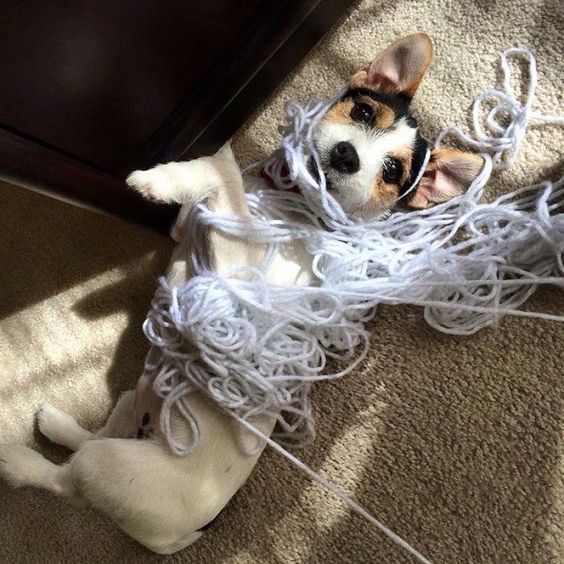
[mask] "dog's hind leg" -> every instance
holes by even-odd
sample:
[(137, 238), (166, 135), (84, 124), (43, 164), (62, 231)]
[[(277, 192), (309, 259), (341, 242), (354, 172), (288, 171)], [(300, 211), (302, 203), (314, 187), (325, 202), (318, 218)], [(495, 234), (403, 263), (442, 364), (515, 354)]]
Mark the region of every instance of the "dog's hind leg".
[(122, 394), (104, 426), (95, 433), (88, 431), (78, 424), (72, 416), (47, 403), (43, 404), (36, 415), (39, 429), (41, 433), (55, 443), (75, 451), (87, 441), (105, 437), (126, 438), (134, 435), (136, 430), (135, 419), (135, 409), (134, 405), (135, 391), (129, 391)]
[(34, 487), (44, 489), (65, 498), (74, 505), (80, 507), (88, 504), (77, 492), (70, 475), (70, 464), (56, 465), (47, 460), (39, 453), (22, 445), (0, 444), (0, 477), (14, 487)]
[(74, 451), (78, 449), (84, 442), (93, 438), (93, 434), (82, 427), (77, 422), (72, 416), (48, 403), (44, 403), (40, 408), (36, 414), (38, 427), (42, 434), (55, 443), (66, 447)]
[(108, 418), (105, 425), (98, 431), (94, 435), (93, 439), (108, 438), (129, 438), (135, 436), (137, 430), (136, 426), (135, 407), (135, 390), (130, 390), (121, 394), (114, 408)]
[[(74, 477), (75, 473), (72, 469), (75, 457), (68, 464), (59, 465), (53, 464), (36, 451), (23, 445), (11, 444), (0, 444), (0, 477), (14, 487), (34, 487), (44, 489), (69, 500), (73, 505), (82, 506), (88, 503), (78, 492)], [(37, 413), (38, 427), (44, 435), (54, 442), (79, 452), (86, 443), (107, 437), (126, 438), (136, 431), (134, 412), (135, 391), (129, 391), (122, 394), (104, 427), (96, 433), (92, 433), (81, 427), (72, 416), (48, 404), (44, 404)]]
[(193, 490), (187, 485), (192, 477), (186, 473), (186, 460), (163, 449), (163, 445), (150, 440), (110, 439), (88, 441), (71, 459), (72, 480), (80, 494), (90, 501), (92, 506), (103, 512), (116, 522), (120, 528), (133, 538), (154, 552), (168, 554), (177, 551), (198, 539), (203, 533), (200, 529), (217, 515), (224, 501), (217, 493), (217, 485), (212, 476), (203, 482), (202, 490), (198, 487)]

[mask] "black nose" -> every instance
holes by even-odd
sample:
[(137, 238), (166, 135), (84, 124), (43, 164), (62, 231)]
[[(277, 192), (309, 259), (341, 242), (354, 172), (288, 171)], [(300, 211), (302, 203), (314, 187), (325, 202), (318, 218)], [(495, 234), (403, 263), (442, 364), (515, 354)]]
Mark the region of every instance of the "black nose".
[(360, 163), (357, 151), (351, 143), (347, 142), (340, 142), (334, 146), (330, 154), (330, 163), (332, 167), (340, 172), (350, 174), (356, 173), (360, 167)]

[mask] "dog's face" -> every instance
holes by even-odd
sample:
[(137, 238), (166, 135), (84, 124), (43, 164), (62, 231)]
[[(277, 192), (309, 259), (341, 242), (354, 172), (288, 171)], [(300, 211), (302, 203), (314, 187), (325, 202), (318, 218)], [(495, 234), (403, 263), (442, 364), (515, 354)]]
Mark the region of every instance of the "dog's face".
[(423, 177), (416, 188), (408, 193), (424, 162), (428, 145), (420, 135), (417, 122), (410, 113), (410, 103), (432, 58), (432, 43), (425, 34), (416, 34), (397, 41), (376, 57), (367, 71), (363, 70), (354, 74), (346, 92), (329, 110), (316, 128), (314, 139), (331, 193), (348, 214), (368, 219), (384, 215), (400, 203), (412, 208), (426, 208), (434, 203), (444, 201), (464, 191), (482, 168), (482, 159), (472, 154), (450, 149), (434, 150)]

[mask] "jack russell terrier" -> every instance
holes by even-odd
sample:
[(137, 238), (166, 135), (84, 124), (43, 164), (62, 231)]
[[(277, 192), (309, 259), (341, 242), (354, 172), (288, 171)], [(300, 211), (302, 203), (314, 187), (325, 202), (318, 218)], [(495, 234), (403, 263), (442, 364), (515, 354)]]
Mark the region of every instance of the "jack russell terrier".
[[(197, 391), (188, 400), (201, 425), (201, 444), (185, 458), (172, 454), (156, 422), (146, 413), (140, 430), (136, 410), (136, 391), (127, 391), (120, 398), (105, 426), (94, 434), (80, 426), (73, 417), (48, 404), (42, 406), (37, 415), (39, 429), (49, 440), (75, 451), (67, 464), (52, 464), (39, 453), (22, 445), (0, 444), (0, 476), (15, 487), (31, 486), (49, 490), (77, 506), (90, 505), (107, 514), (122, 530), (150, 550), (164, 554), (174, 553), (197, 540), (247, 479), (264, 448), (246, 448), (258, 439)], [(409, 109), (411, 101), (432, 58), (432, 43), (425, 34), (414, 34), (395, 42), (375, 58), (368, 69), (354, 73), (347, 90), (318, 123), (314, 138), (330, 192), (347, 213), (367, 220), (387, 214), (400, 202), (404, 208), (425, 208), (464, 192), (481, 169), (482, 158), (453, 149), (434, 149), (417, 189), (404, 194), (416, 178), (428, 148)], [(228, 144), (216, 154), (187, 162), (175, 162), (132, 173), (126, 183), (152, 201), (182, 204), (179, 216), (171, 235), (178, 242), (166, 276), (169, 286), (181, 286), (192, 276), (190, 258), (192, 242), (185, 235), (189, 208), (202, 201), (214, 212), (250, 216), (244, 190), (268, 185), (268, 179), (244, 178)], [(205, 245), (215, 271), (221, 274), (240, 266), (259, 265), (264, 249), (260, 244), (230, 237), (211, 229)], [(267, 279), (278, 285), (315, 284), (310, 258), (299, 240), (288, 243), (271, 264)], [(190, 430), (185, 420), (177, 413), (171, 418), (175, 436), (189, 440)], [(275, 423), (270, 417), (253, 422), (263, 432), (270, 435)]]

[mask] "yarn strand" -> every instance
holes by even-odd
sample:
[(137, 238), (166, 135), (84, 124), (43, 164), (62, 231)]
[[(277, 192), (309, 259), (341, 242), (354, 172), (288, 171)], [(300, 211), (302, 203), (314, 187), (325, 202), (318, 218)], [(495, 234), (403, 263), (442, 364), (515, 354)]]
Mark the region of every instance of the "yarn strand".
[[(423, 307), (424, 321), (439, 331), (454, 335), (469, 335), (498, 323), (506, 315), (563, 322), (564, 315), (520, 309), (540, 285), (564, 286), (564, 213), (564, 178), (518, 188), (487, 203), (481, 199), (492, 172), (510, 167), (516, 159), (529, 122), (564, 125), (564, 116), (544, 115), (531, 111), (538, 77), (534, 56), (526, 49), (510, 48), (501, 55), (502, 89), (490, 89), (478, 95), (472, 108), (473, 133), (465, 133), (458, 127), (447, 128), (435, 140), (439, 147), (448, 136), (481, 153), (485, 164), (465, 194), (428, 209), (406, 213), (397, 211), (382, 220), (365, 222), (348, 216), (328, 191), (313, 139), (316, 124), (336, 99), (286, 104), (286, 125), (280, 127), (282, 146), (260, 165), (274, 181), (276, 190), (257, 189), (246, 194), (252, 217), (232, 217), (216, 214), (201, 204), (193, 209), (188, 218), (190, 233), (212, 228), (234, 237), (249, 238), (268, 247), (261, 266), (241, 268), (221, 276), (207, 268), (205, 258), (194, 251), (192, 259), (196, 274), (181, 287), (171, 287), (162, 278), (143, 328), (147, 337), (161, 356), (157, 363), (152, 353), (145, 369), (154, 372), (154, 390), (162, 399), (161, 428), (174, 454), (189, 455), (200, 443), (200, 428), (187, 399), (196, 389), (205, 392), (218, 406), (358, 512), (422, 562), (429, 561), (332, 484), (283, 448), (305, 445), (315, 437), (315, 422), (309, 399), (311, 382), (340, 378), (351, 372), (367, 356), (370, 339), (366, 325), (375, 315), (378, 304), (410, 304)], [(266, 283), (269, 264), (282, 244), (300, 239), (312, 257), (312, 269), (318, 280), (317, 286), (287, 288)], [(522, 102), (511, 86), (510, 60), (523, 59), (528, 65), (528, 82)], [(180, 444), (171, 436), (171, 409), (177, 409), (193, 431), (190, 444)], [(249, 421), (257, 415), (269, 415), (279, 423), (271, 438), (259, 432)], [(484, 117), (483, 104), (486, 99), (496, 102)], [(415, 189), (429, 158), (429, 153), (411, 189)]]

